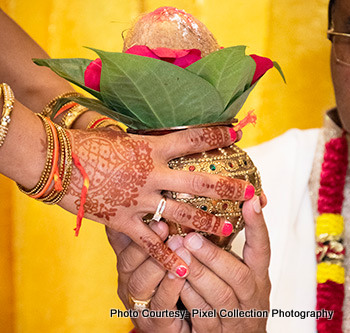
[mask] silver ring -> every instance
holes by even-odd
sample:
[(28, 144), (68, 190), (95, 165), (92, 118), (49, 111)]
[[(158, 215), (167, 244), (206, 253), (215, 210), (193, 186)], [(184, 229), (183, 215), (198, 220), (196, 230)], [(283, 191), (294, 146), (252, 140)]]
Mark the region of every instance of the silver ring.
[(154, 215), (153, 216), (152, 220), (159, 222), (162, 217), (162, 213), (164, 212), (166, 204), (166, 197), (163, 197), (160, 201), (158, 205), (157, 209)]

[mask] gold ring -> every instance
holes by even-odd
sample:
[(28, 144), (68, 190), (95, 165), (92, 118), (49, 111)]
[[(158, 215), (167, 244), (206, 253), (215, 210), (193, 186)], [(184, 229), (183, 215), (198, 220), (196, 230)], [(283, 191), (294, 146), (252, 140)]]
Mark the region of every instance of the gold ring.
[(162, 217), (162, 213), (164, 212), (166, 204), (166, 197), (163, 197), (160, 201), (158, 205), (157, 209), (152, 219), (158, 222), (159, 222)]
[(147, 300), (144, 301), (138, 300), (133, 297), (129, 294), (129, 303), (130, 307), (134, 310), (141, 311), (147, 308), (148, 310), (151, 300), (151, 298)]

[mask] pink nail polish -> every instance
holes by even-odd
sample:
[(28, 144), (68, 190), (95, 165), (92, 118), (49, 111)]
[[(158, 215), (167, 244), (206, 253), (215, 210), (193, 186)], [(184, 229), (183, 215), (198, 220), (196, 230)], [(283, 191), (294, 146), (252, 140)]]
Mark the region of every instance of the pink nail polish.
[(230, 135), (232, 142), (235, 142), (237, 138), (237, 134), (235, 130), (232, 128), (229, 129)]
[(231, 235), (232, 231), (233, 231), (233, 227), (231, 223), (227, 221), (225, 221), (222, 231), (222, 232), (224, 236), (228, 236)]
[(176, 270), (176, 274), (180, 277), (184, 277), (186, 276), (188, 271), (186, 267), (182, 265), (178, 266)]
[(246, 200), (250, 199), (254, 196), (255, 192), (255, 189), (253, 185), (248, 185), (245, 191), (245, 194), (244, 199)]

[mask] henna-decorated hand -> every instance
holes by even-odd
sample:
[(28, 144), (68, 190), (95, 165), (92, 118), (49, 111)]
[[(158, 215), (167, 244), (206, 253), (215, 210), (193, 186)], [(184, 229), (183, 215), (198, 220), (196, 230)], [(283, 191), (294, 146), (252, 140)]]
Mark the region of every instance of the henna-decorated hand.
[[(177, 157), (230, 145), (236, 140), (237, 134), (231, 129), (227, 127), (210, 128), (186, 130), (162, 136), (142, 136), (123, 133), (110, 128), (90, 131), (69, 130), (73, 152), (78, 156), (90, 179), (90, 186), (85, 206), (86, 217), (102, 223), (127, 235), (143, 248), (166, 268), (183, 277), (187, 275), (188, 268), (184, 261), (171, 251), (151, 229), (142, 222), (142, 217), (149, 213), (154, 213), (162, 197), (160, 192), (164, 190), (187, 193), (221, 199), (240, 200), (249, 199), (253, 194), (252, 185), (242, 180), (213, 175), (174, 170), (168, 169), (168, 161)], [(209, 232), (218, 235), (228, 236), (232, 230), (231, 224), (223, 219), (196, 209), (191, 206), (168, 199), (162, 216), (167, 219), (195, 229)], [(76, 213), (80, 203), (80, 194), (83, 184), (83, 180), (78, 170), (74, 168), (70, 187), (61, 204), (64, 208)]]

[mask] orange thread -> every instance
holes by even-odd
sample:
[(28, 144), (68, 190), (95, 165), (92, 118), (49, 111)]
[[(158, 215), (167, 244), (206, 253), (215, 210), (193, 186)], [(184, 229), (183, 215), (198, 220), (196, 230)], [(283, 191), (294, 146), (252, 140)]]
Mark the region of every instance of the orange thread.
[[(58, 165), (57, 165), (59, 157), (59, 144), (57, 131), (51, 120), (47, 118), (47, 120), (50, 126), (53, 135), (54, 143), (54, 147), (52, 163), (52, 169), (50, 173), (50, 175), (47, 182), (44, 187), (38, 194), (34, 195), (29, 196), (35, 199), (42, 197), (46, 191), (47, 191), (51, 184), (52, 180), (54, 180), (55, 174), (58, 174)], [(59, 176), (58, 179), (60, 179)]]
[(235, 126), (233, 128), (236, 132), (242, 129), (246, 126), (251, 123), (252, 124), (255, 126), (257, 118), (258, 117), (254, 114), (255, 110), (250, 110), (246, 116), (245, 118), (244, 118)]
[(75, 106), (79, 104), (75, 102), (70, 102), (66, 104), (59, 109), (54, 117), (55, 118), (57, 118), (59, 115)]
[(84, 209), (84, 205), (86, 201), (89, 185), (89, 179), (87, 174), (85, 170), (81, 164), (77, 155), (72, 152), (72, 158), (75, 165), (78, 169), (83, 177), (84, 180), (82, 189), (81, 194), (80, 206), (77, 215), (76, 228), (74, 229), (76, 237), (77, 235), (78, 237), (85, 211)]

